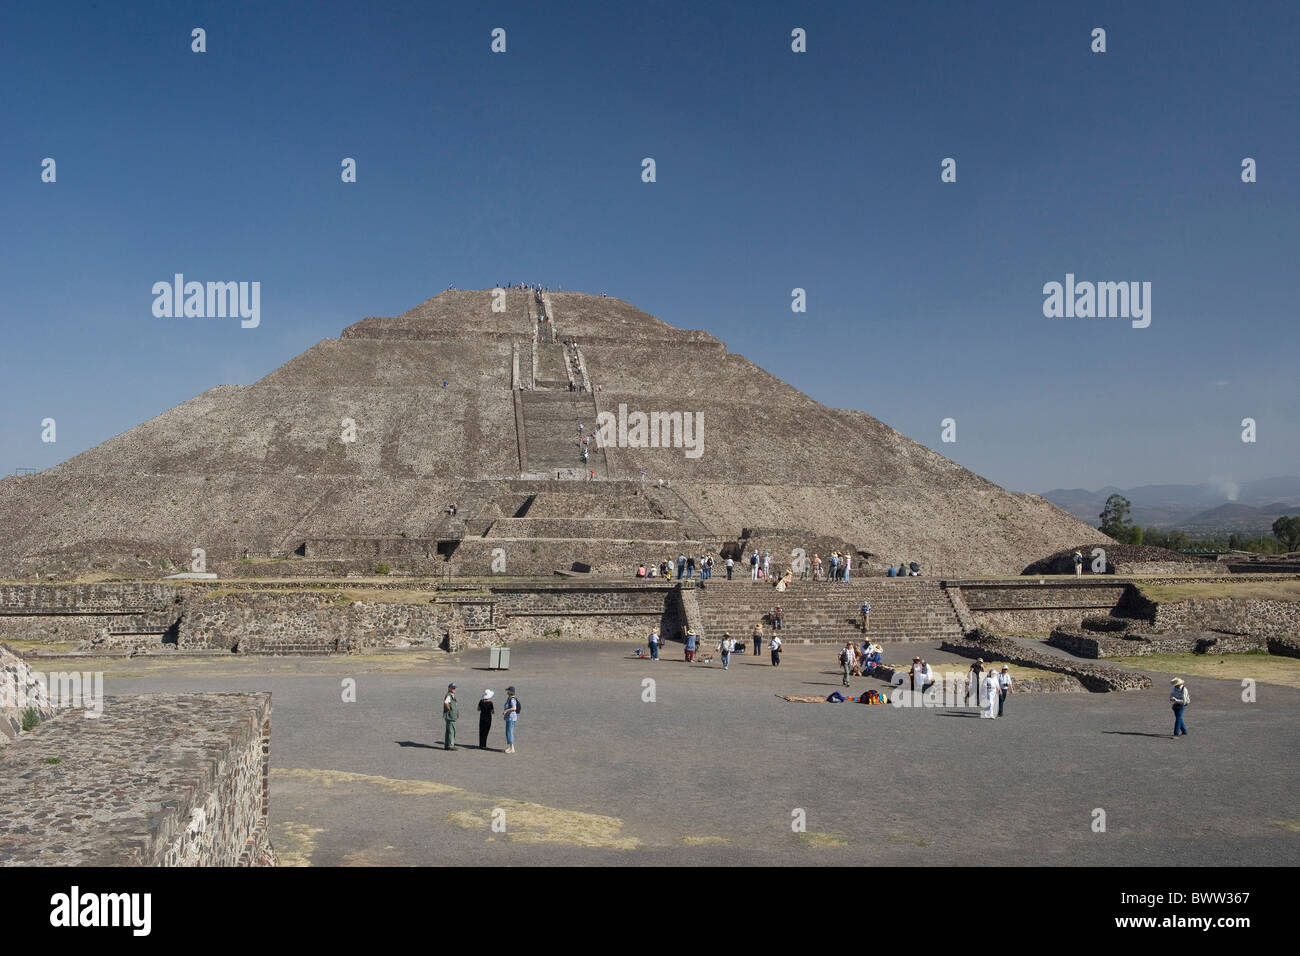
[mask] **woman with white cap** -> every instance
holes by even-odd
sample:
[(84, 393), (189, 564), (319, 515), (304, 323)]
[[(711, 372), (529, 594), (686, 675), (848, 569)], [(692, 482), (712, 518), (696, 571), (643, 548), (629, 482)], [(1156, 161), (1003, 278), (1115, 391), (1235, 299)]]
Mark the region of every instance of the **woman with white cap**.
[(487, 688), (478, 704), (479, 718), (479, 730), (480, 750), (488, 749), (487, 744), (489, 732), (493, 721), (494, 709), (493, 697), (495, 692)]

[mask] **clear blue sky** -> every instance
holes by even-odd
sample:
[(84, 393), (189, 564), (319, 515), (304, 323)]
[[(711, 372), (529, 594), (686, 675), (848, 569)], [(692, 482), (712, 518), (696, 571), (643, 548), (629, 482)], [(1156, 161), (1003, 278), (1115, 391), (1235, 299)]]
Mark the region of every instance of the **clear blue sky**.
[[(827, 405), (861, 409), (1013, 490), (1252, 478), (1300, 472), (1300, 201), (1300, 3), (771, 3), (326, 3), (8, 4), (0, 37), (0, 215), (5, 243), (0, 262), (0, 472), (52, 465), (217, 384), (248, 384), (356, 319), (400, 313), (451, 284), (472, 289), (520, 279), (622, 297), (679, 327), (700, 328)], [(151, 286), (179, 271), (191, 279), (261, 281), (261, 324), (153, 317)], [(1152, 325), (1135, 330), (1123, 319), (1045, 319), (1042, 286), (1070, 272), (1082, 280), (1152, 282)], [(342, 157), (358, 160), (358, 183), (340, 183)], [(957, 443), (940, 443), (940, 419), (957, 419)], [(791, 288), (807, 289), (808, 313), (791, 313)], [(42, 445), (40, 421), (56, 418), (58, 443)], [(490, 53), (491, 29), (507, 29), (507, 53)], [(790, 52), (792, 28), (807, 29), (807, 54)], [(957, 183), (940, 183), (942, 158), (957, 159)], [(191, 28), (207, 29), (207, 53), (191, 53)], [(1090, 30), (1107, 29), (1107, 53), (1090, 52)], [(1255, 157), (1259, 182), (1242, 184), (1239, 164)], [(1241, 420), (1258, 421), (1258, 443), (1240, 442)], [(40, 182), (42, 158), (57, 160), (57, 183)], [(644, 156), (657, 160), (657, 183), (640, 182)]]

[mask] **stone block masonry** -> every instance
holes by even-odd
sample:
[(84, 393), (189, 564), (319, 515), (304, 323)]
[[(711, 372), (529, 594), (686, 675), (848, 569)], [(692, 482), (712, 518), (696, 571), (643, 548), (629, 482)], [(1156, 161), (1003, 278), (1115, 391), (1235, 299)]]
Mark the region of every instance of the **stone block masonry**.
[(40, 682), (29, 665), (5, 646), (0, 643), (0, 746), (7, 744), (21, 734), (24, 712), (30, 708), (34, 710), (39, 721), (53, 717), (55, 711), (50, 702), (48, 691)]
[(267, 830), (271, 701), (269, 693), (242, 694), (137, 695), (106, 697), (102, 717), (91, 720), (76, 711), (62, 712), (4, 749), (0, 764), (0, 864), (14, 866), (229, 866), (274, 865), (276, 861)]

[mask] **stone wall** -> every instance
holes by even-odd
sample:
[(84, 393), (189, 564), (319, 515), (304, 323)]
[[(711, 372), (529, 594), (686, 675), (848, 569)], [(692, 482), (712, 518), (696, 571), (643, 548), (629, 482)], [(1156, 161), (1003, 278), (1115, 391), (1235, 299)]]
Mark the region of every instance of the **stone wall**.
[(1119, 605), (1129, 587), (1127, 583), (1095, 578), (1075, 581), (1053, 581), (1041, 584), (1036, 581), (1012, 582), (947, 582), (948, 590), (953, 597), (962, 601), (976, 625), (1003, 632), (1035, 633), (1046, 632), (1059, 625), (1079, 625), (1084, 617), (1111, 612)]
[(35, 711), (38, 720), (46, 720), (56, 713), (51, 705), (48, 690), (40, 681), (26, 662), (4, 645), (0, 645), (0, 747), (22, 734), (22, 722), (24, 714), (29, 708)]
[(596, 585), (581, 582), (570, 585), (507, 585), (433, 591), (421, 602), (352, 601), (345, 590), (299, 591), (246, 591), (200, 596), (187, 600), (179, 629), (179, 647), (220, 649), (253, 654), (320, 653), (356, 653), (379, 648), (440, 647), (450, 650), (538, 638), (607, 640), (636, 635), (643, 639), (654, 626), (667, 635), (679, 633), (684, 619), (677, 587), (633, 583)]
[(65, 711), (5, 748), (0, 785), (0, 861), (7, 865), (76, 866), (236, 866), (276, 864), (267, 829), (271, 695), (257, 694), (136, 695), (105, 697), (102, 716), (91, 721), (77, 711)]
[(1060, 628), (1054, 629), (1046, 643), (1081, 657), (1089, 658), (1126, 657), (1176, 653), (1237, 653), (1267, 649), (1268, 643), (1265, 637), (1200, 632), (1163, 634), (1129, 631), (1123, 636), (1109, 636), (1101, 633)]
[(253, 654), (303, 651), (351, 653), (374, 647), (436, 646), (444, 636), (447, 613), (432, 605), (349, 601), (342, 591), (303, 593), (248, 592), (204, 597), (186, 602), (180, 625), (178, 647), (201, 647)]
[(80, 611), (129, 612), (176, 603), (179, 598), (179, 590), (175, 585), (158, 582), (96, 584), (0, 584), (0, 610), (13, 612), (62, 611)]
[(1197, 599), (1159, 604), (1154, 617), (1155, 627), (1160, 630), (1190, 629), (1195, 630), (1210, 630), (1233, 634), (1246, 634), (1280, 638), (1300, 638), (1300, 602), (1231, 598)]

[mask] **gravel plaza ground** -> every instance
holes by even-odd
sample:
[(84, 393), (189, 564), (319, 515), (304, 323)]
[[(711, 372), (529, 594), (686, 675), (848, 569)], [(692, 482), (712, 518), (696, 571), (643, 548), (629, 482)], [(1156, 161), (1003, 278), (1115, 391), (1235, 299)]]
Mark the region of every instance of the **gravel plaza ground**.
[[(272, 690), (271, 839), (285, 865), (494, 865), (817, 864), (844, 865), (1294, 865), (1300, 862), (1300, 797), (1294, 749), (1300, 690), (1259, 683), (1255, 703), (1243, 703), (1240, 682), (1193, 678), (1188, 738), (1173, 739), (1167, 674), (1155, 673), (1150, 691), (1012, 695), (1003, 720), (980, 720), (974, 708), (917, 709), (785, 702), (776, 695), (825, 695), (841, 687), (834, 645), (793, 646), (774, 669), (766, 657), (734, 656), (731, 667), (684, 663), (680, 644), (668, 644), (660, 663), (635, 658), (628, 644), (532, 643), (513, 647), (509, 672), (489, 671), (487, 649), (330, 658), (122, 659), (66, 665), (105, 671), (105, 693)], [(442, 750), (441, 695), (453, 679), (459, 686), (458, 751)], [(927, 655), (937, 671), (966, 669), (969, 662), (912, 643), (885, 648), (888, 663)], [(505, 755), (500, 701), (513, 683), (523, 703), (515, 755)], [(495, 689), (498, 706), (488, 752), (479, 751), (476, 704), (485, 686)], [(854, 678), (852, 692), (889, 687), (878, 679)], [(344, 679), (356, 680), (356, 703), (343, 702)], [(1105, 832), (1094, 832), (1095, 810), (1105, 812)]]

